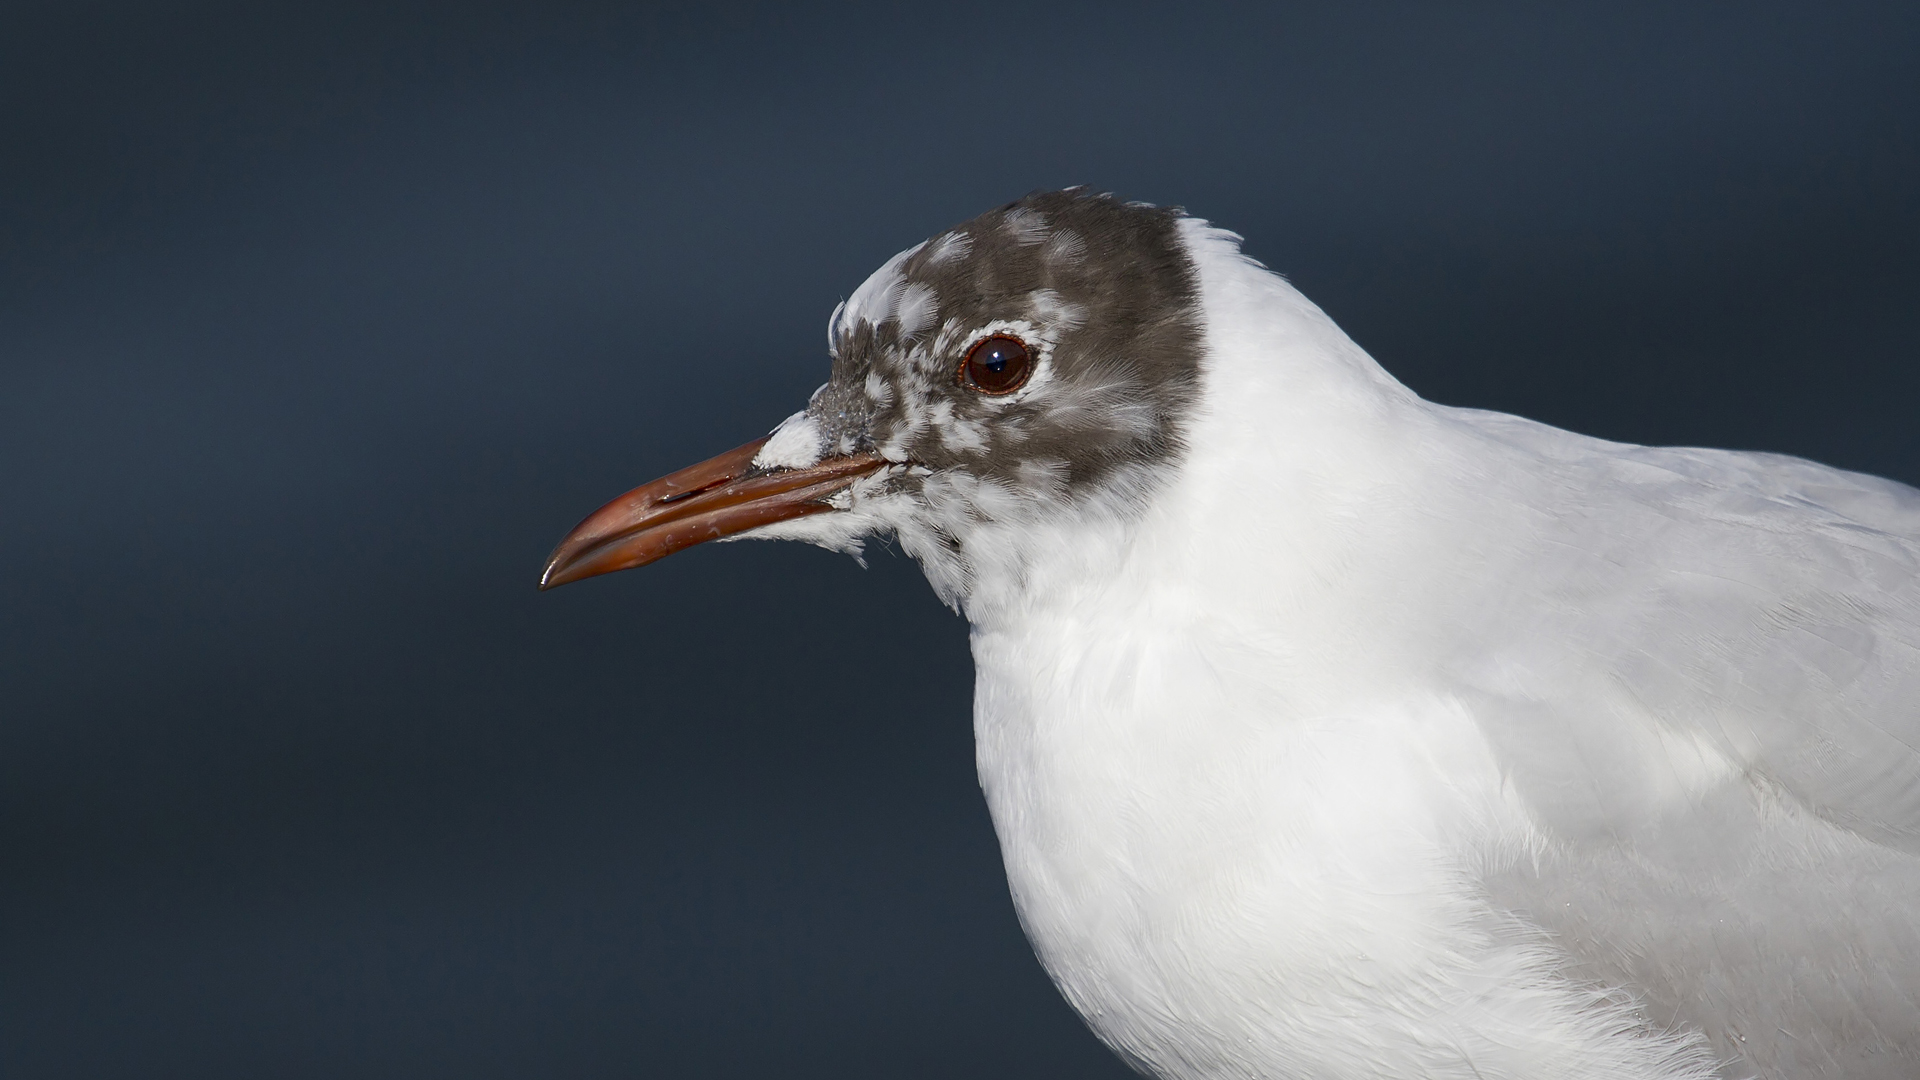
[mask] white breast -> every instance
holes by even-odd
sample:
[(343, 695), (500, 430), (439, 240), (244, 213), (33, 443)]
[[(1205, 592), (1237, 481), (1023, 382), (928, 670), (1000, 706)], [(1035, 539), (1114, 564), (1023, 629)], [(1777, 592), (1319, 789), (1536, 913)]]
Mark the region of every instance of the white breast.
[(1001, 841), (1014, 901), (1043, 964), (1096, 1032), (1131, 1062), (1162, 1077), (1633, 1077), (1666, 1080), (1712, 1076), (1695, 1040), (1651, 1030), (1621, 1002), (1599, 1000), (1559, 978), (1551, 945), (1488, 906), (1475, 886), (1488, 867), (1526, 856), (1537, 835), (1467, 711), (1424, 681), (1396, 618), (1394, 567), (1417, 564), (1402, 547), (1420, 543), (1417, 502), (1394, 494), (1421, 439), (1420, 403), (1395, 384), (1301, 296), (1192, 221), (1186, 238), (1201, 269), (1209, 356), (1203, 408), (1183, 474), (1126, 540), (1069, 544), (1035, 567), (1027, 604), (975, 615), (976, 729), (980, 777)]

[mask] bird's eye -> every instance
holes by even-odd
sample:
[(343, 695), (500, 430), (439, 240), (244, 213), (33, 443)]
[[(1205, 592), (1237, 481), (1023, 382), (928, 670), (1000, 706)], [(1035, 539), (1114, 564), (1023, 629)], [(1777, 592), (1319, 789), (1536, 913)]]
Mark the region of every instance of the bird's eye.
[(1018, 389), (1028, 380), (1032, 367), (1031, 352), (1023, 341), (1010, 335), (995, 334), (980, 341), (970, 349), (960, 372), (961, 381), (968, 386), (988, 395), (1005, 395)]

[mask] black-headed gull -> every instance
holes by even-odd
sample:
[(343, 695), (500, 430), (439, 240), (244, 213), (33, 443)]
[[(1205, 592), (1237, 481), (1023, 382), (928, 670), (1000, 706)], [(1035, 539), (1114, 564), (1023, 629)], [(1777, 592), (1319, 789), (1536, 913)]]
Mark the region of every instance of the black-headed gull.
[(1786, 456), (1612, 444), (1506, 415), (1429, 404), (1399, 384), (1288, 283), (1239, 253), (1238, 237), (1175, 211), (1074, 191), (1035, 195), (948, 230), (886, 262), (829, 321), (830, 381), (768, 437), (628, 493), (588, 518), (555, 550), (542, 587), (638, 565), (711, 538), (784, 537), (854, 551), (866, 536), (891, 533), (972, 627), (978, 769), (1023, 927), (1060, 990), (1104, 1041), (1141, 1072), (1171, 1080), (1206, 1078), (1904, 1078), (1920, 1073), (1920, 490)]

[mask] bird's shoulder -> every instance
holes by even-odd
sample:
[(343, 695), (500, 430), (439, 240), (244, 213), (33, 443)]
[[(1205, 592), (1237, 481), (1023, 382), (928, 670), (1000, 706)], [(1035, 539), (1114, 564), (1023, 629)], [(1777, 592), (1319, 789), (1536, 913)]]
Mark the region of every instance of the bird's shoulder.
[(1509, 461), (1505, 483), (1487, 486), (1528, 509), (1513, 518), (1486, 580), (1499, 582), (1510, 599), (1453, 650), (1452, 671), (1482, 714), (1519, 780), (1533, 779), (1539, 801), (1560, 806), (1566, 820), (1616, 834), (1642, 828), (1663, 799), (1685, 801), (1740, 775), (1778, 784), (1820, 815), (1878, 842), (1920, 851), (1920, 489), (1784, 455), (1612, 443), (1497, 414), (1456, 410), (1454, 420)]

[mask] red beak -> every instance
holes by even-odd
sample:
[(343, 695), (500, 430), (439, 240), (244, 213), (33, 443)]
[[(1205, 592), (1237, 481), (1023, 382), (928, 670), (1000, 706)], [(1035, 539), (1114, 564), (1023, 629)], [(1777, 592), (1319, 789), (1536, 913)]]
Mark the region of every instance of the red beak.
[(831, 510), (828, 497), (887, 465), (887, 460), (871, 454), (827, 458), (814, 465), (800, 468), (755, 468), (751, 462), (768, 439), (763, 438), (627, 492), (596, 510), (566, 535), (550, 556), (539, 583), (542, 590), (598, 575), (644, 565), (691, 546), (769, 524)]

